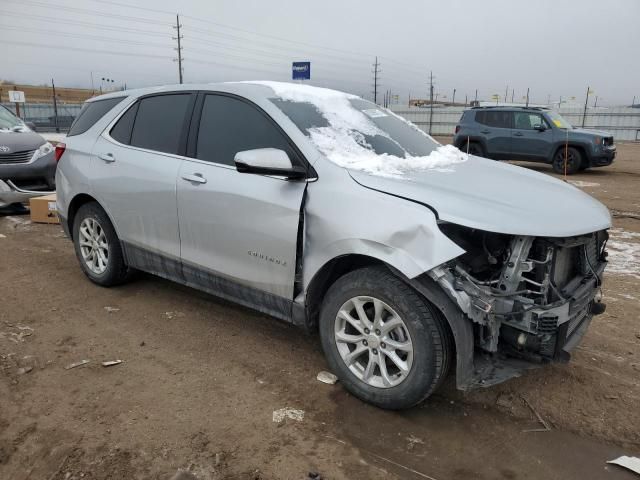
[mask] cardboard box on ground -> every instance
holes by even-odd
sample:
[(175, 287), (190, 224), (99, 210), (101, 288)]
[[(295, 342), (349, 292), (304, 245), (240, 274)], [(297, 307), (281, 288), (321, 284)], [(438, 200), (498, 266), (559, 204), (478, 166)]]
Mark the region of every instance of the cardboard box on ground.
[(31, 222), (38, 223), (60, 224), (57, 212), (56, 193), (44, 196), (31, 198), (29, 201)]

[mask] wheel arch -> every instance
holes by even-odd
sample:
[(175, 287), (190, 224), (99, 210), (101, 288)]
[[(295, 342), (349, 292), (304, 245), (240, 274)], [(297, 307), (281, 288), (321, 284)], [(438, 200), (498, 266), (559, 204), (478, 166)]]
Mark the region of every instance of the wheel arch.
[(472, 323), (453, 302), (442, 288), (425, 273), (415, 278), (409, 278), (400, 271), (387, 263), (375, 257), (359, 254), (349, 254), (333, 258), (324, 264), (316, 273), (307, 287), (305, 298), (306, 322), (305, 329), (310, 332), (317, 331), (320, 312), (324, 297), (333, 283), (346, 274), (358, 269), (366, 267), (384, 266), (395, 276), (405, 283), (431, 304), (441, 314), (444, 319), (443, 325), (449, 338), (452, 349), (451, 353), (456, 359), (456, 383), (459, 388), (463, 388), (469, 383), (469, 379), (473, 376), (473, 365), (474, 347)]
[(117, 235), (117, 230), (114, 222), (111, 216), (96, 198), (86, 193), (80, 193), (75, 195), (69, 204), (67, 211), (67, 218), (63, 221), (66, 221), (66, 227), (69, 234), (69, 238), (73, 241), (73, 227), (76, 215), (80, 208), (85, 204), (95, 202), (103, 210), (111, 222)]
[[(589, 163), (590, 159), (589, 157), (588, 150), (584, 144), (572, 142), (571, 141), (568, 143), (568, 147), (576, 149), (580, 153), (583, 162)], [(552, 164), (556, 156), (562, 149), (566, 148), (565, 142), (560, 142), (562, 143), (557, 144), (553, 150), (552, 149), (552, 154), (548, 162)]]

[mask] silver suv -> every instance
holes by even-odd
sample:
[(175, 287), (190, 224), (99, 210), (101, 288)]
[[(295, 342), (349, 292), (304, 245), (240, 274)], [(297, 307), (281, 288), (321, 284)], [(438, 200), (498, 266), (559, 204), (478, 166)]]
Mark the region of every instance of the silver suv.
[(377, 406), (394, 409), (411, 407), (431, 394), (443, 381), (453, 364), (458, 389), (492, 385), (518, 375), (525, 369), (552, 361), (566, 361), (595, 314), (603, 312), (600, 294), (610, 216), (605, 206), (572, 186), (542, 174), (464, 154), (452, 146), (442, 146), (407, 121), (363, 99), (332, 90), (274, 82), (252, 82), (163, 87), (108, 94), (89, 101), (70, 132), (57, 170), (58, 206), (63, 226), (73, 241), (80, 266), (90, 280), (105, 287), (121, 284), (136, 270), (149, 272), (255, 309), (318, 333), (330, 368), (352, 394)]

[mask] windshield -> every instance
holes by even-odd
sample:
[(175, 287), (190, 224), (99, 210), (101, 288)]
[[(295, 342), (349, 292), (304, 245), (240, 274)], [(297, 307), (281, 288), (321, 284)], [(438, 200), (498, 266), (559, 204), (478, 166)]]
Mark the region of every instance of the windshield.
[(331, 161), (346, 168), (362, 170), (370, 173), (395, 176), (410, 170), (425, 169), (446, 169), (455, 163), (466, 161), (467, 156), (452, 146), (442, 146), (417, 127), (388, 110), (355, 96), (332, 90), (322, 88), (274, 82), (255, 82), (271, 87), (276, 94), (269, 100), (276, 106), (309, 138), (316, 148)]
[(571, 129), (573, 128), (571, 124), (558, 113), (550, 110), (547, 114), (550, 120), (555, 127), (562, 129)]
[(16, 127), (20, 127), (23, 125), (22, 121), (15, 116), (12, 112), (2, 105), (0, 108), (0, 129), (6, 130), (10, 130)]

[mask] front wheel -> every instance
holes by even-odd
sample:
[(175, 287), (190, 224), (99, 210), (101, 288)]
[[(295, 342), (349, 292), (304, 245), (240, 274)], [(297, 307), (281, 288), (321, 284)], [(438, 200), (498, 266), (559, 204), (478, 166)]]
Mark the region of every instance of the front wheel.
[(470, 155), (481, 157), (488, 157), (483, 147), (480, 143), (476, 142), (465, 142), (459, 149), (464, 153), (468, 153)]
[(330, 288), (323, 302), (320, 319), (320, 333), (322, 346), (331, 369), (339, 378), (347, 390), (362, 400), (386, 409), (399, 409), (411, 407), (428, 397), (445, 377), (451, 353), (443, 318), (433, 306), (416, 292), (385, 268), (364, 268), (344, 275)]
[(553, 170), (557, 173), (570, 175), (579, 171), (582, 166), (582, 155), (578, 150), (572, 147), (566, 148), (562, 146), (557, 152), (553, 160)]

